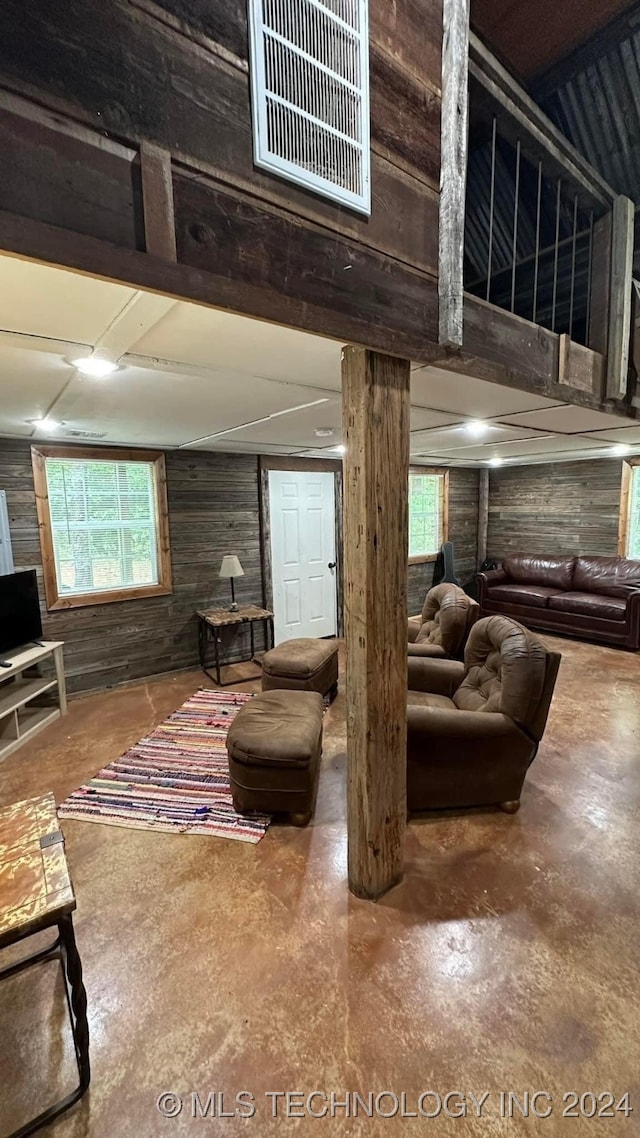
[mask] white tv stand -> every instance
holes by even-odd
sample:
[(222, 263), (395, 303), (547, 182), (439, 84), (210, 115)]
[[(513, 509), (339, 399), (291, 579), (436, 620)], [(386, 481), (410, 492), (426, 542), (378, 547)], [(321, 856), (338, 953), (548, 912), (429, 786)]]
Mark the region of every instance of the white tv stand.
[[(11, 664), (8, 668), (0, 667), (0, 761), (7, 757), (40, 731), (67, 712), (67, 705), (62, 642), (43, 642), (42, 646), (29, 646), (7, 654), (0, 653), (0, 659)], [(53, 660), (54, 675), (26, 677), (22, 674), (30, 668), (46, 660)], [(38, 706), (36, 697), (57, 688), (57, 700), (55, 705)]]

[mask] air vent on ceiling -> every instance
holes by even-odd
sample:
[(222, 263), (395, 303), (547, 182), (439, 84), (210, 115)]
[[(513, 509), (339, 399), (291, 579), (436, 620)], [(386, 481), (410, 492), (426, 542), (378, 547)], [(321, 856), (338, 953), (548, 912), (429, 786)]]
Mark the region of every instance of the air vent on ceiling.
[(367, 215), (371, 213), (368, 38), (368, 0), (249, 0), (254, 156), (257, 165)]
[(77, 429), (70, 429), (64, 432), (66, 437), (76, 438), (88, 440), (98, 440), (106, 438), (106, 432), (93, 431)]

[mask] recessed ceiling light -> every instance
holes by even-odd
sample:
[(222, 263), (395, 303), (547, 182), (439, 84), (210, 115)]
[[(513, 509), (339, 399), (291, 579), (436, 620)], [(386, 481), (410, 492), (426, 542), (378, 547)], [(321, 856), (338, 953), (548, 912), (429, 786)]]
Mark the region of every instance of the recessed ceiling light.
[(489, 460), (489, 465), (494, 466), (499, 466), (503, 464), (504, 460), (501, 456), (495, 456)]
[(110, 360), (94, 356), (82, 358), (72, 361), (73, 365), (81, 374), (98, 378), (103, 378), (117, 370), (117, 364)]
[(316, 437), (323, 438), (329, 438), (334, 436), (335, 432), (333, 428), (327, 427), (320, 427), (315, 429), (315, 433)]
[(489, 424), (480, 420), (472, 420), (465, 423), (464, 428), (468, 434), (474, 437), (479, 437), (487, 433), (489, 429)]
[(62, 424), (58, 421), (50, 417), (46, 416), (45, 417), (29, 420), (36, 429), (46, 431), (56, 431)]
[(620, 455), (625, 454), (629, 452), (631, 448), (628, 444), (617, 444), (611, 448), (611, 453), (615, 455)]

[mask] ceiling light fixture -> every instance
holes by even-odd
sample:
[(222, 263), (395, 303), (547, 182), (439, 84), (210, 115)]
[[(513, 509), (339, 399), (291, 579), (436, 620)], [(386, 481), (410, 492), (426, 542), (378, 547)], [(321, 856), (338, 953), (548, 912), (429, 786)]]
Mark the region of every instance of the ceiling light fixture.
[(473, 437), (480, 437), (489, 431), (489, 424), (480, 420), (472, 420), (465, 423), (464, 427), (465, 431)]
[(53, 432), (60, 428), (62, 423), (48, 416), (44, 417), (30, 420), (31, 423), (36, 429), (48, 432), (49, 431)]
[(487, 462), (491, 466), (499, 466), (503, 464), (504, 460), (501, 456), (494, 456)]
[(316, 437), (321, 438), (330, 438), (334, 436), (335, 432), (333, 428), (327, 427), (320, 427), (315, 429), (315, 433)]
[(80, 358), (72, 361), (73, 365), (81, 374), (96, 378), (103, 378), (111, 374), (117, 369), (118, 365), (114, 361), (99, 357), (91, 356), (92, 357)]
[(611, 448), (611, 453), (614, 455), (622, 455), (627, 453), (632, 449), (628, 444), (620, 443), (622, 444), (617, 444)]

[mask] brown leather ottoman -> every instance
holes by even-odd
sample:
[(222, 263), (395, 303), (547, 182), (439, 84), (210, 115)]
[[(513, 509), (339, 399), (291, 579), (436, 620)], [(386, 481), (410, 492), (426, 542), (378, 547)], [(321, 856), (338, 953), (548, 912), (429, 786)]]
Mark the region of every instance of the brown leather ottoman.
[(230, 726), (227, 738), (230, 776), (234, 805), (238, 813), (259, 812), (289, 814), (295, 825), (306, 825), (311, 817), (322, 746), (323, 699), (317, 692), (278, 690), (260, 693), (243, 706)]
[(323, 696), (329, 694), (333, 698), (337, 692), (338, 682), (338, 646), (335, 640), (303, 638), (285, 641), (265, 654), (262, 661), (262, 690), (285, 689), (300, 691), (317, 692)]

